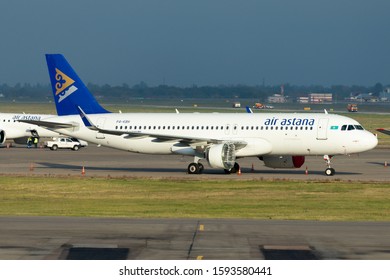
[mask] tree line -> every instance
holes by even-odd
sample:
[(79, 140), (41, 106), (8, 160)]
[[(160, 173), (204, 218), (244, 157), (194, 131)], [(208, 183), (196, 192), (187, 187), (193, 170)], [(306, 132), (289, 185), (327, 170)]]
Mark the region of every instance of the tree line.
[[(234, 85), (208, 86), (201, 86), (181, 87), (164, 85), (156, 86), (148, 86), (146, 83), (142, 82), (131, 87), (127, 84), (123, 84), (119, 86), (104, 85), (100, 85), (89, 83), (87, 86), (89, 89), (100, 102), (121, 102), (135, 98), (156, 99), (205, 99), (209, 98), (218, 99), (255, 99), (261, 102), (265, 102), (269, 96), (276, 94), (281, 92), (281, 85), (268, 86), (264, 85), (258, 86)], [(319, 85), (303, 86), (284, 84), (284, 95), (290, 97), (293, 101), (299, 96), (303, 96), (309, 93), (332, 93), (337, 100), (342, 100), (348, 97), (352, 94), (367, 93), (372, 93), (377, 96), (387, 87), (390, 87), (390, 85), (384, 86), (379, 82), (372, 86), (355, 86), (336, 85), (328, 87)], [(52, 101), (52, 94), (50, 85), (37, 84), (33, 85), (25, 83), (12, 86), (5, 84), (0, 84), (0, 101), (27, 102), (48, 102)]]

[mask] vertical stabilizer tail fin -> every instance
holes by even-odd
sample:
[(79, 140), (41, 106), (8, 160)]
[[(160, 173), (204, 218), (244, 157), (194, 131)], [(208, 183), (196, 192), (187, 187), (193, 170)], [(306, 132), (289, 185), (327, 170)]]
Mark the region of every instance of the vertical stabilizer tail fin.
[(110, 113), (100, 105), (84, 84), (62, 54), (46, 54), (46, 59), (54, 98), (58, 116), (71, 115), (78, 115), (79, 113), (77, 107), (81, 106), (86, 114), (91, 114)]

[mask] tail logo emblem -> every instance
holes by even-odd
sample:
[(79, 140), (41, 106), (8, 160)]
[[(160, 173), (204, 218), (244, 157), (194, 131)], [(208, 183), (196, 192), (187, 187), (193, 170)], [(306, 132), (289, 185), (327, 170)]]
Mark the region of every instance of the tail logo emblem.
[(58, 101), (59, 103), (70, 95), (78, 89), (73, 85), (75, 81), (58, 69), (56, 67), (56, 74), (55, 76), (56, 82), (55, 86), (56, 90), (56, 96), (60, 95)]

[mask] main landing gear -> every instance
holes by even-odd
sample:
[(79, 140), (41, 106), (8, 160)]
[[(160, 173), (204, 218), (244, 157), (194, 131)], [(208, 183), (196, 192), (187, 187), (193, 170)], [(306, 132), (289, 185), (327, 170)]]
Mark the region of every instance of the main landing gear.
[(230, 174), (237, 173), (239, 171), (240, 167), (238, 163), (236, 161), (234, 164), (234, 167), (229, 170), (228, 169), (224, 169), (225, 173), (226, 174)]
[[(193, 162), (188, 165), (188, 174), (200, 174), (203, 172), (204, 168), (203, 164), (198, 162)], [(236, 173), (239, 171), (240, 167), (238, 163), (235, 163), (233, 168), (229, 169), (231, 170), (225, 169), (224, 170), (225, 174), (229, 174)]]
[(203, 172), (204, 168), (203, 164), (194, 162), (188, 165), (188, 174), (201, 174)]
[(324, 160), (326, 161), (327, 167), (325, 171), (325, 175), (330, 176), (336, 175), (335, 174), (335, 169), (331, 168), (330, 163), (331, 165), (331, 160), (332, 156), (326, 155), (324, 155)]

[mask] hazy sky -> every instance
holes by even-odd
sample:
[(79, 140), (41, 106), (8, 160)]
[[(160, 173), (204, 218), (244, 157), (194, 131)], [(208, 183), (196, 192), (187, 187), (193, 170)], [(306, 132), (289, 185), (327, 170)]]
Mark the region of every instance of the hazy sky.
[(264, 82), (268, 85), (287, 83), (298, 85), (373, 85), (377, 82), (390, 85), (390, 0), (226, 0), (112, 0), (108, 1), (96, 0), (1, 0), (0, 5), (0, 83), (49, 83), (44, 53), (63, 53), (86, 83), (120, 85), (125, 82), (131, 86), (143, 81), (152, 86), (163, 84), (178, 86), (236, 84), (259, 85)]

